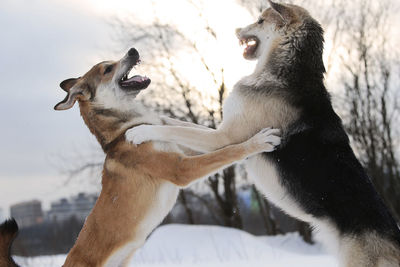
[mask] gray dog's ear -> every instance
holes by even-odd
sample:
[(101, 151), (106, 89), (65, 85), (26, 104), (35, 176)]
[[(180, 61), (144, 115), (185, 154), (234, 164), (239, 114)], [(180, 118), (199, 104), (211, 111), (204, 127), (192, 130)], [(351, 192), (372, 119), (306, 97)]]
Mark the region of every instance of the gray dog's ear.
[(292, 10), (288, 7), (284, 5), (276, 3), (270, 0), (268, 0), (269, 3), (272, 9), (276, 11), (285, 22), (287, 24), (288, 24), (292, 21), (294, 17), (293, 16)]

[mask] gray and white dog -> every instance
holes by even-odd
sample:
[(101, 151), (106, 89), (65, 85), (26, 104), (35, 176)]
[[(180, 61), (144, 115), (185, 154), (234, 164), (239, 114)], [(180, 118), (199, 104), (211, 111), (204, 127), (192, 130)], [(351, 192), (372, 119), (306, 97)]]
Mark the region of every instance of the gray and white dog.
[(266, 153), (251, 157), (246, 162), (247, 171), (256, 184), (272, 202), (290, 215), (307, 222), (313, 226), (318, 237), (329, 247), (337, 252), (341, 266), (353, 267), (392, 266), (400, 266), (400, 231), (395, 221), (374, 188), (370, 179), (353, 153), (340, 119), (332, 108), (330, 97), (324, 85), (324, 66), (322, 58), (323, 46), (323, 30), (317, 21), (313, 19), (305, 9), (294, 5), (278, 4), (270, 1), (271, 7), (263, 12), (258, 21), (242, 29), (237, 29), (237, 35), (241, 43), (245, 44), (244, 57), (249, 60), (256, 59), (258, 62), (254, 72), (237, 83), (223, 106), (223, 121), (217, 130), (194, 127), (190, 124), (164, 117), (165, 122), (173, 126), (157, 126), (145, 125), (133, 128), (127, 132), (127, 139), (136, 144), (151, 140), (174, 142), (202, 152), (212, 151), (225, 146), (242, 142), (263, 128), (271, 126), (282, 129), (283, 140), (279, 149), (271, 153)]

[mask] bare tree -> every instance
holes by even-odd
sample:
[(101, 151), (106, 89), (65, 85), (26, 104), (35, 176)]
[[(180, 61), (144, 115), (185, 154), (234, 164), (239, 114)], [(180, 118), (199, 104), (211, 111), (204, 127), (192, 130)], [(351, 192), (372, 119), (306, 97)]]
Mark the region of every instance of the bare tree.
[[(117, 37), (121, 43), (135, 43), (139, 41), (147, 46), (144, 51), (151, 51), (146, 55), (155, 64), (151, 64), (149, 71), (161, 75), (153, 80), (158, 91), (147, 94), (145, 103), (169, 116), (214, 128), (219, 124), (222, 118), (222, 106), (226, 93), (226, 87), (224, 79), (224, 65), (212, 66), (203, 54), (196, 41), (189, 38), (176, 28), (160, 22), (156, 13), (154, 23), (145, 27), (134, 22), (115, 19), (112, 23), (119, 33)], [(208, 178), (206, 184), (211, 191), (215, 199), (212, 203), (207, 203), (203, 198), (200, 203), (205, 204), (214, 217), (221, 218), (222, 225), (239, 228), (243, 227), (242, 219), (238, 207), (236, 185), (237, 180), (236, 169), (232, 166)], [(189, 49), (195, 60), (195, 64), (207, 74), (213, 88), (203, 90), (189, 80), (175, 64), (175, 50), (184, 48)], [(216, 42), (219, 38), (204, 16), (201, 7), (195, 1), (188, 1), (198, 11), (198, 15), (203, 24), (204, 33), (208, 36), (208, 42)], [(187, 213), (189, 222), (194, 223), (194, 217), (187, 201), (187, 193), (183, 190), (179, 199)], [(201, 199), (201, 196), (190, 190), (189, 196)]]
[(282, 233), (280, 229), (278, 227), (277, 223), (272, 216), (271, 211), (271, 205), (258, 191), (254, 185), (252, 187), (252, 191), (258, 204), (260, 211), (260, 213), (263, 219), (264, 225), (266, 232), (267, 235), (275, 235), (279, 233)]
[(389, 1), (358, 0), (357, 5), (357, 14), (346, 13), (343, 17), (344, 26), (348, 29), (343, 34), (345, 51), (342, 55), (341, 60), (343, 67), (342, 79), (345, 90), (345, 99), (344, 103), (346, 108), (345, 121), (346, 127), (351, 136), (353, 143), (376, 188), (399, 221), (400, 219), (400, 181), (399, 164), (396, 154), (395, 136), (398, 130), (398, 123), (397, 119), (399, 114), (398, 95), (397, 87), (399, 82), (392, 77), (398, 63), (393, 59), (398, 58), (398, 51), (390, 45), (390, 16), (391, 6)]

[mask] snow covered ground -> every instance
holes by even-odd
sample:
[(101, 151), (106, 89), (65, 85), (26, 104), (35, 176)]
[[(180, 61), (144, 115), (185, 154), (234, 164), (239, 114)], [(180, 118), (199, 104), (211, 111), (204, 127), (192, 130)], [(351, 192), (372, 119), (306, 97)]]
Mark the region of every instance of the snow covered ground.
[[(265, 237), (258, 237), (239, 230), (216, 226), (165, 225), (158, 228), (150, 237), (143, 248), (139, 250), (133, 258), (130, 266), (145, 267), (266, 267), (337, 267), (337, 262), (333, 257), (323, 252), (320, 245), (309, 245), (303, 242), (297, 234), (288, 234), (283, 236)], [(56, 256), (46, 256), (31, 258), (16, 257), (16, 261), (24, 267), (45, 267), (62, 266), (66, 256), (61, 254)]]

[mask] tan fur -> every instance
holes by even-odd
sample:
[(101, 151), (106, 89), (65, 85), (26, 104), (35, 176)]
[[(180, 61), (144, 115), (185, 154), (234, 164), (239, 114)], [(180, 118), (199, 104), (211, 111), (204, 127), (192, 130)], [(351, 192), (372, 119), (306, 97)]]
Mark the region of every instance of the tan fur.
[[(74, 247), (71, 251), (64, 266), (102, 266), (112, 253), (127, 243), (137, 239), (140, 245), (144, 240), (148, 233), (142, 233), (138, 227), (157, 193), (158, 188), (164, 183), (169, 181), (179, 186), (185, 186), (197, 179), (215, 171), (226, 165), (243, 158), (257, 149), (254, 147), (250, 149), (244, 145), (235, 145), (202, 156), (187, 157), (181, 154), (154, 150), (152, 143), (147, 143), (137, 147), (127, 143), (124, 139), (120, 138), (112, 147), (108, 149), (103, 171), (102, 186), (102, 191), (96, 204), (88, 218)], [(100, 125), (96, 125), (93, 131), (102, 134), (98, 129)], [(111, 140), (103, 137), (108, 135), (102, 135), (104, 144)], [(101, 125), (102, 121), (97, 117), (95, 121)], [(110, 125), (106, 121), (103, 125)], [(83, 118), (87, 115), (83, 113)], [(94, 128), (91, 124), (89, 128)]]
[[(303, 23), (304, 19), (310, 17), (310, 16), (309, 12), (305, 9), (299, 6), (290, 4), (279, 4), (286, 7), (287, 7), (282, 15), (275, 11), (271, 8), (269, 8), (263, 11), (260, 17), (261, 18), (265, 19), (268, 23), (275, 25), (277, 26), (275, 27), (281, 28), (285, 26), (289, 28), (295, 29), (298, 25), (298, 23)], [(284, 20), (282, 20), (280, 16), (284, 16)]]
[(384, 239), (379, 235), (373, 232), (369, 232), (361, 236), (348, 236), (341, 238), (340, 246), (342, 265), (346, 267), (396, 267), (400, 266), (400, 256), (398, 253), (398, 249), (390, 242)]
[[(161, 123), (160, 119), (153, 116), (136, 102), (131, 103), (132, 109), (126, 110), (106, 107), (105, 101), (96, 89), (102, 87), (115, 89), (114, 77), (121, 66), (121, 62), (104, 62), (96, 65), (86, 74), (74, 82), (69, 82), (65, 89), (68, 93), (72, 90), (81, 90), (81, 94), (77, 97), (83, 119), (90, 130), (96, 136), (106, 155), (102, 178), (102, 190), (94, 208), (88, 217), (76, 242), (67, 257), (64, 267), (125, 265), (133, 254), (144, 242), (149, 233), (157, 226), (172, 207), (176, 199), (178, 187), (186, 186), (197, 179), (208, 175), (239, 160), (263, 151), (272, 151), (274, 146), (269, 143), (265, 136), (269, 137), (268, 131), (260, 134), (245, 142), (236, 145), (232, 145), (207, 154), (195, 156), (184, 156), (175, 144), (164, 144), (160, 146), (150, 142), (137, 146), (127, 142), (124, 135), (126, 130), (142, 123)], [(115, 64), (114, 71), (104, 76), (105, 67), (110, 64)]]

